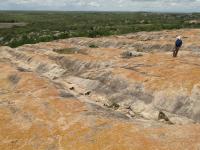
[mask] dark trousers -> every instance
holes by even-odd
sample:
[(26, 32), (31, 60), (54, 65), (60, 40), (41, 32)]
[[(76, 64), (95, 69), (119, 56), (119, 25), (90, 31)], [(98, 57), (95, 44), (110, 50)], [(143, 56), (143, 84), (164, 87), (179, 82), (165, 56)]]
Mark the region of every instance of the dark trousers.
[(173, 51), (173, 57), (177, 57), (178, 52), (180, 48), (180, 47), (175, 46), (174, 50)]

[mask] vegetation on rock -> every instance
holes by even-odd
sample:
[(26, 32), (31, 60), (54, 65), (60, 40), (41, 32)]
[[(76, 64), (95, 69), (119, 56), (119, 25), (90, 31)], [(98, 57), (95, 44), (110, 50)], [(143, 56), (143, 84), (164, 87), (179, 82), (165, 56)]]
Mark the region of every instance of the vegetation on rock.
[(30, 44), (68, 38), (71, 37), (94, 37), (132, 33), (142, 31), (154, 31), (166, 29), (194, 28), (200, 28), (200, 23), (198, 20), (200, 14), (196, 13), (190, 14), (181, 14), (149, 13), (144, 12), (132, 13), (128, 12), (124, 13), (120, 12), (35, 12), (5, 11), (0, 11), (0, 23), (26, 23), (26, 26), (14, 26), (11, 28), (0, 28), (0, 45), (7, 45), (13, 47), (17, 47), (24, 44)]

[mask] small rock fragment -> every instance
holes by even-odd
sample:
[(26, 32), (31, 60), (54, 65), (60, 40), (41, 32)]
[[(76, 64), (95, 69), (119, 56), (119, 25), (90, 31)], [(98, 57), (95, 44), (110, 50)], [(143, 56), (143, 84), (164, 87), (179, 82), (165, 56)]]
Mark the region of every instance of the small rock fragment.
[(158, 116), (158, 120), (164, 119), (165, 121), (169, 121), (169, 118), (164, 114), (166, 113), (164, 113), (161, 111), (160, 111)]
[(143, 55), (141, 52), (133, 51), (126, 51), (121, 54), (122, 58), (126, 58), (139, 57)]
[(161, 111), (160, 111), (158, 116), (158, 120), (167, 122), (169, 124), (173, 124), (169, 119), (165, 113)]
[(85, 96), (89, 96), (91, 93), (91, 91), (89, 91), (84, 94)]
[(68, 88), (71, 90), (75, 90), (75, 88), (73, 87)]

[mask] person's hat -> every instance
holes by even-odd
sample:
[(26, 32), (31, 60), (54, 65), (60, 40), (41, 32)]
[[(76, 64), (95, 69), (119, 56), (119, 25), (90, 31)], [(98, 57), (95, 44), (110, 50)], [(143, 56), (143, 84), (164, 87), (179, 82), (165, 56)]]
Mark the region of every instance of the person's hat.
[(181, 36), (179, 36), (176, 38), (181, 40)]

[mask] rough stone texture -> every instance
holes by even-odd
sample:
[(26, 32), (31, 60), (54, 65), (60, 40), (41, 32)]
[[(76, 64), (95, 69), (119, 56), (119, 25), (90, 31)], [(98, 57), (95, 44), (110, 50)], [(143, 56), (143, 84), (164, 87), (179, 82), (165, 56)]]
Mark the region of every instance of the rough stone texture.
[[(14, 49), (7, 47), (0, 47), (0, 149), (8, 150), (15, 149), (28, 149), (63, 150), (67, 149), (74, 150), (91, 150), (120, 150), (125, 149), (136, 150), (196, 150), (200, 149), (200, 73), (199, 40), (200, 30), (184, 29), (186, 30), (178, 30), (155, 32), (150, 33), (144, 32), (119, 36), (104, 37), (92, 39), (88, 38), (75, 38), (31, 45), (25, 45)], [(181, 34), (184, 38), (184, 45), (177, 58), (173, 58), (170, 51), (177, 34)], [(78, 49), (77, 53), (71, 54), (59, 54), (54, 51), (65, 48), (74, 48)], [(121, 55), (127, 52), (131, 52), (135, 56), (126, 58)], [(90, 48), (89, 44), (95, 44), (99, 48)]]

